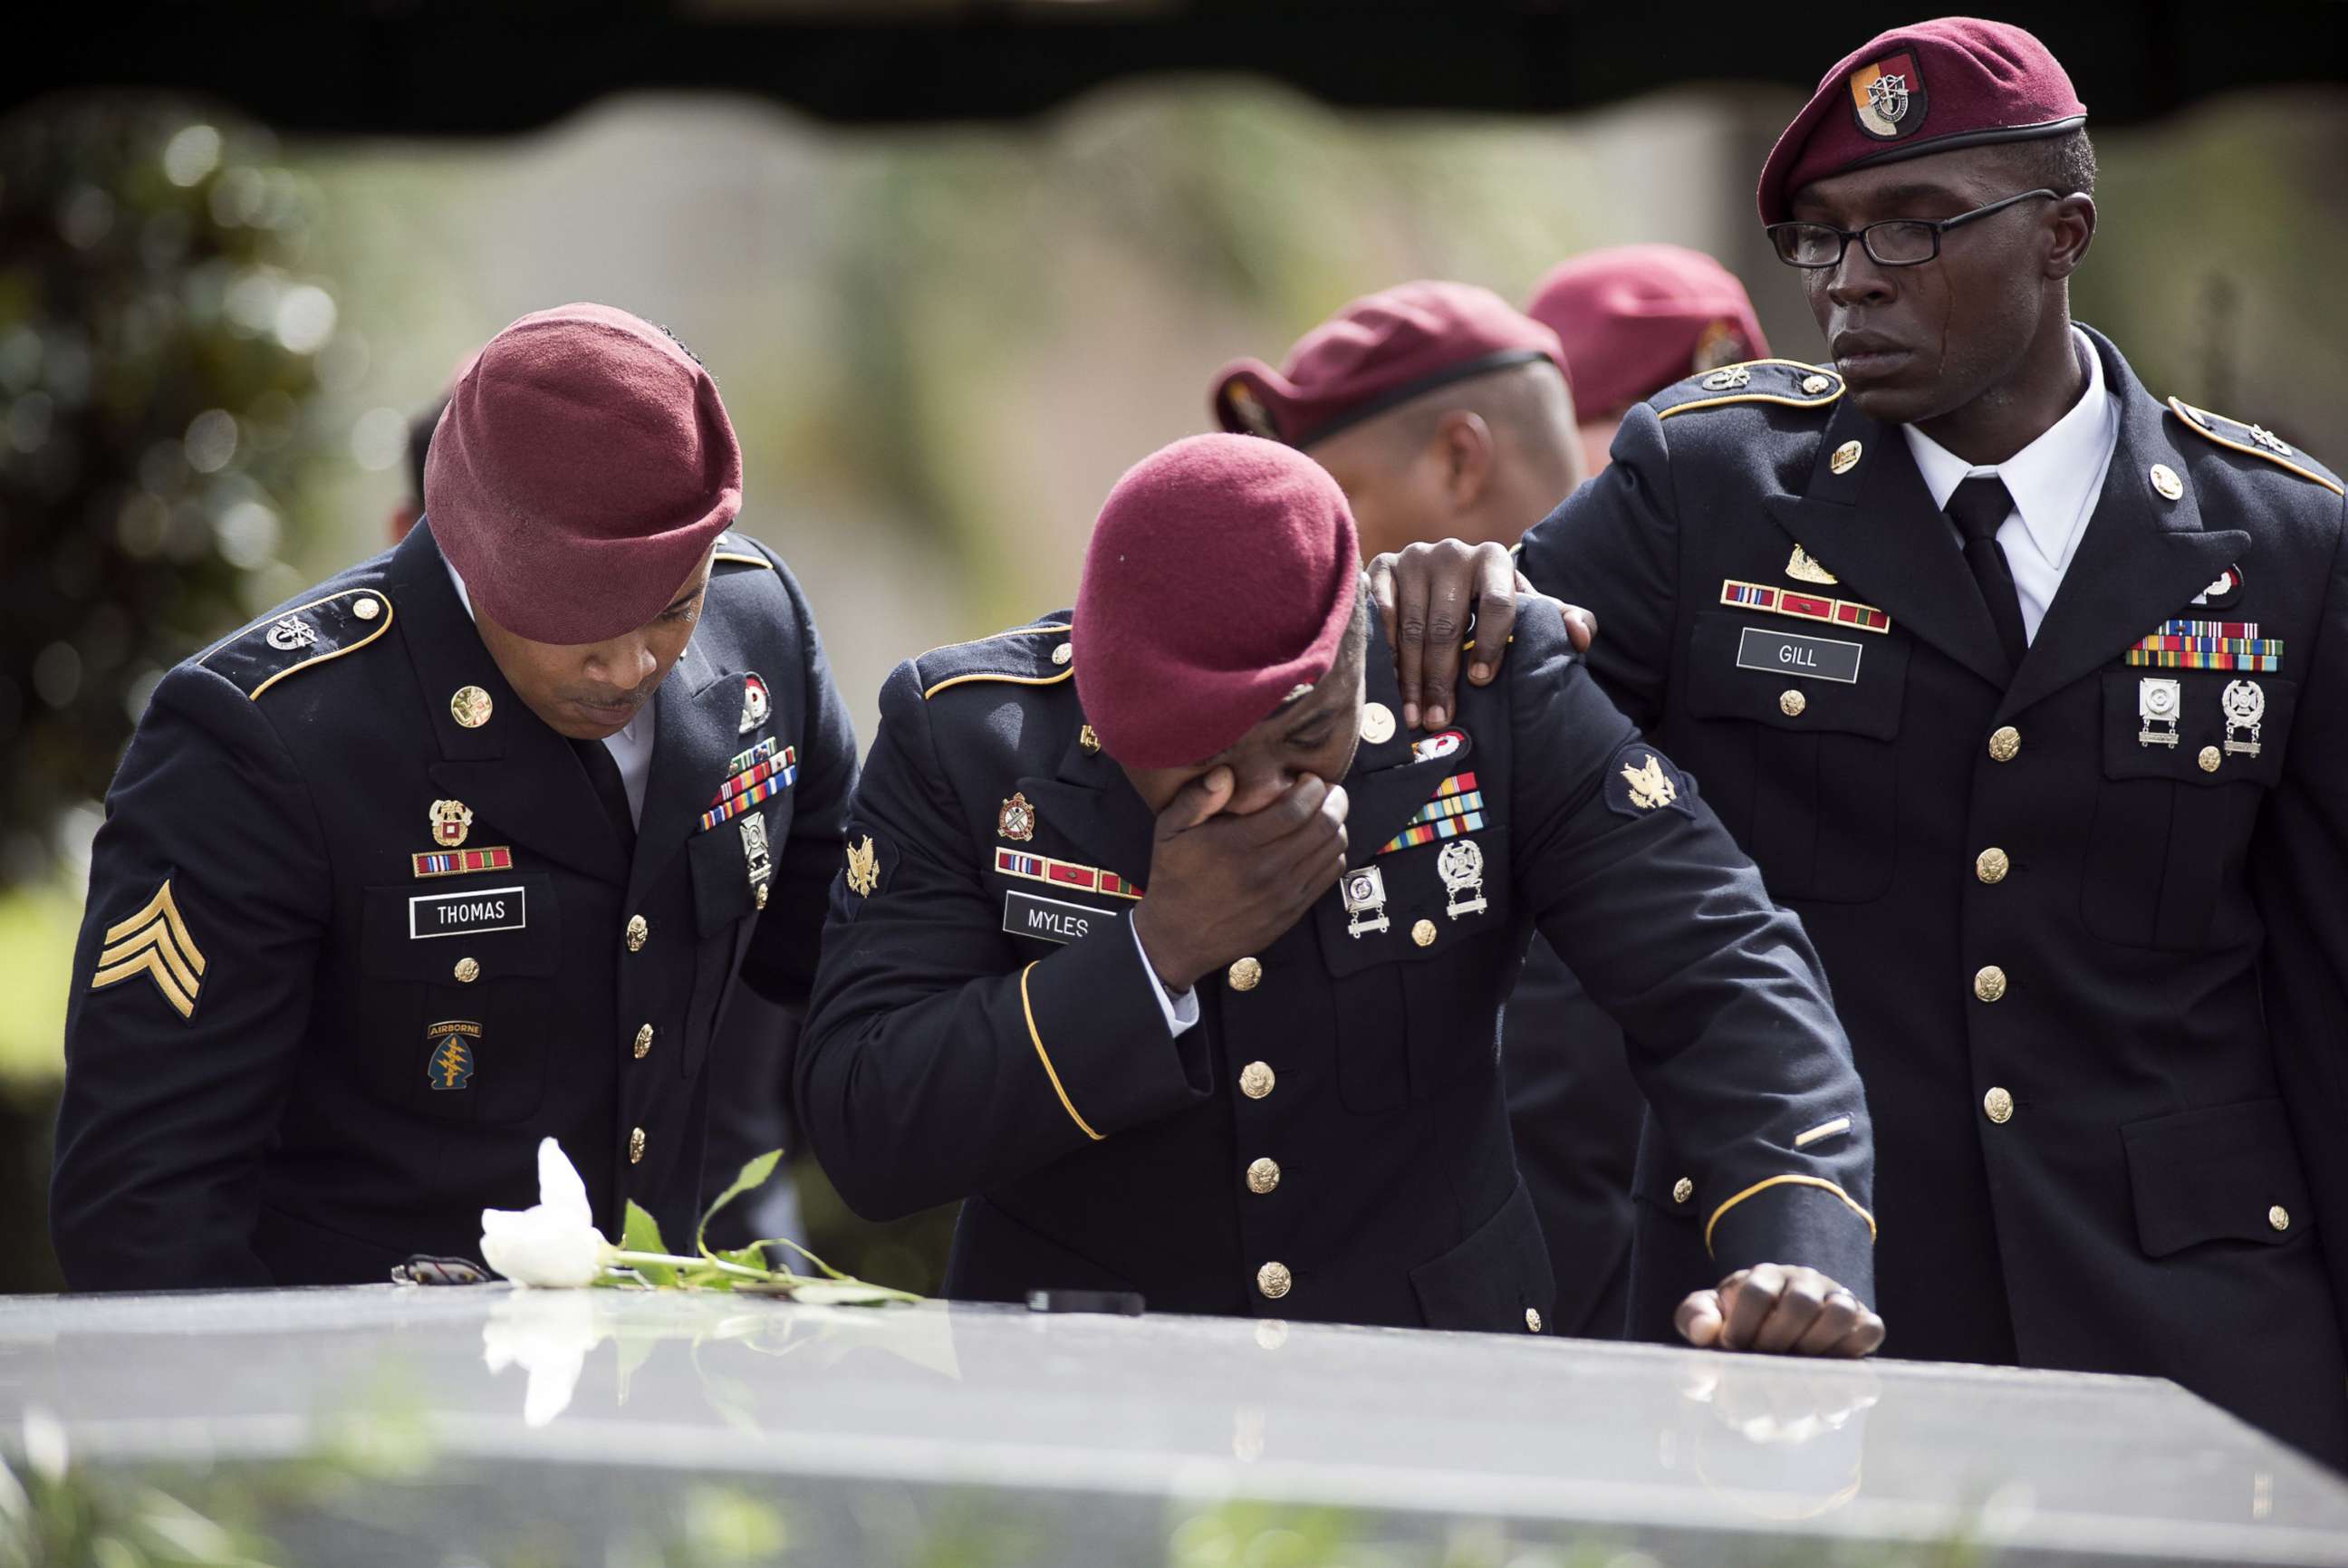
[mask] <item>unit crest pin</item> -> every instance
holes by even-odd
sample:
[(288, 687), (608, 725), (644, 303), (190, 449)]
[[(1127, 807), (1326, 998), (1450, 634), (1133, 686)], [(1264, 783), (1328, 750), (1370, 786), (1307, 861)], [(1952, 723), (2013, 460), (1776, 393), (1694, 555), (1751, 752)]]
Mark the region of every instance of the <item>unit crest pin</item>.
[(1447, 916), (1455, 920), (1468, 914), (1483, 912), (1488, 907), (1483, 894), (1484, 857), (1479, 846), (1470, 839), (1461, 838), (1447, 843), (1438, 854), (1436, 868), (1447, 892)]

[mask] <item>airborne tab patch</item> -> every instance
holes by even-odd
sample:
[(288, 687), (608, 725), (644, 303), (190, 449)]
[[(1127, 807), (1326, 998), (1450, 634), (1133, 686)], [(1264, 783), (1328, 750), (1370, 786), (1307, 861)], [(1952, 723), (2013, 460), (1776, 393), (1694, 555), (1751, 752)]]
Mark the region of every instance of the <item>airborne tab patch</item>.
[(208, 962), (191, 938), (166, 879), (149, 901), (131, 917), (108, 928), (89, 986), (93, 993), (145, 975), (183, 1020), (192, 1016)]

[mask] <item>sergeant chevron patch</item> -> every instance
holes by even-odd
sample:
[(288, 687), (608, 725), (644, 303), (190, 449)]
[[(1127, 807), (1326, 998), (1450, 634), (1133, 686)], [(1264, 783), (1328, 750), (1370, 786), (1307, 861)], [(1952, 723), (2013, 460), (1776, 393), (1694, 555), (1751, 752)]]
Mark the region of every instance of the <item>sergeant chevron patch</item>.
[(182, 1019), (191, 1017), (199, 996), (207, 961), (191, 938), (166, 879), (148, 903), (129, 918), (108, 928), (89, 986), (93, 993), (146, 975)]

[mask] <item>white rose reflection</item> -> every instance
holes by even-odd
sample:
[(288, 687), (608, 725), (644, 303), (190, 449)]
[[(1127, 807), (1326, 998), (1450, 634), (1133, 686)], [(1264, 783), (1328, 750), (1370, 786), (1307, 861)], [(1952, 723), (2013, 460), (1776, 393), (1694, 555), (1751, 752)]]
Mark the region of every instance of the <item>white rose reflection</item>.
[[(629, 1379), (664, 1341), (687, 1341), (692, 1370), (714, 1410), (736, 1424), (749, 1418), (758, 1388), (756, 1367), (743, 1357), (798, 1357), (790, 1370), (820, 1369), (856, 1351), (882, 1351), (950, 1380), (960, 1378), (949, 1314), (940, 1304), (877, 1315), (869, 1309), (727, 1297), (724, 1295), (515, 1289), (495, 1304), (483, 1329), (483, 1360), (493, 1375), (519, 1366), (528, 1377), (522, 1409), (526, 1426), (541, 1429), (571, 1407), (590, 1356), (607, 1340), (615, 1344), (616, 1401), (624, 1404)], [(723, 1356), (704, 1358), (702, 1347), (720, 1343), (732, 1346)]]

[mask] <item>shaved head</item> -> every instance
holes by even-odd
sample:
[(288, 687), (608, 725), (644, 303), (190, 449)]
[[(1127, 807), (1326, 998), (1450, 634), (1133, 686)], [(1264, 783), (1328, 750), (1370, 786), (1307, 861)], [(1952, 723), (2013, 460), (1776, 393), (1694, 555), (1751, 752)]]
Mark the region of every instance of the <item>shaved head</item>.
[(1457, 536), (1473, 542), (1493, 540), (1509, 545), (1581, 482), (1584, 468), (1570, 389), (1555, 366), (1543, 359), (1445, 385), (1304, 449), (1337, 479), (1353, 508), (1365, 558), (1421, 541)]

